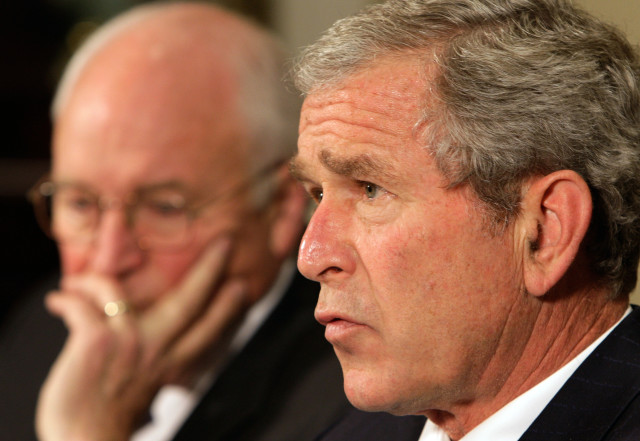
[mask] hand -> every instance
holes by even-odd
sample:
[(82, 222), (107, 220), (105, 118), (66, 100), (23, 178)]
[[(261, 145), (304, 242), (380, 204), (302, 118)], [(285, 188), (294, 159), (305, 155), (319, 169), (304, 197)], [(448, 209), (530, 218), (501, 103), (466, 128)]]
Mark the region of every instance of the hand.
[(179, 285), (143, 313), (127, 312), (114, 317), (106, 317), (103, 308), (110, 301), (126, 298), (120, 287), (113, 281), (94, 275), (88, 275), (69, 278), (63, 282), (61, 291), (52, 293), (47, 297), (47, 306), (51, 312), (64, 320), (69, 330), (69, 336), (40, 393), (36, 421), (37, 432), (41, 441), (126, 441), (148, 414), (150, 403), (162, 385), (176, 382), (191, 369), (205, 349), (215, 345), (233, 321), (237, 320), (244, 308), (244, 285), (238, 281), (228, 282), (219, 288), (211, 301), (211, 290), (219, 282), (230, 242), (225, 239), (218, 242), (208, 249)]

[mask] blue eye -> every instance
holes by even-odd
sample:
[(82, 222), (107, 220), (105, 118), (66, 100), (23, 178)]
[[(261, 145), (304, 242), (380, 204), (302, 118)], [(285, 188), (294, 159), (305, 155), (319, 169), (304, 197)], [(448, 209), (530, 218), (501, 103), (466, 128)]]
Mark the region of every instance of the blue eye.
[(373, 199), (377, 197), (380, 189), (380, 187), (374, 184), (367, 182), (362, 182), (362, 186), (365, 194), (368, 199)]

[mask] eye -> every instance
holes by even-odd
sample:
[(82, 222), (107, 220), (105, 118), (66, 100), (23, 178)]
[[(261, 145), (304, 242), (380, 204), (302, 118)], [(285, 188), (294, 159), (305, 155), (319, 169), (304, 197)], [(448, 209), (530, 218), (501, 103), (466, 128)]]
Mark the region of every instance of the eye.
[(142, 208), (158, 216), (163, 216), (165, 217), (181, 215), (184, 213), (185, 209), (184, 205), (178, 205), (171, 202), (173, 201), (164, 201), (156, 200), (145, 203)]
[(93, 210), (97, 209), (97, 200), (95, 196), (85, 191), (72, 188), (65, 188), (55, 194), (54, 203), (57, 210), (63, 210), (69, 213), (73, 213), (76, 215), (80, 215)]
[(368, 199), (374, 199), (378, 197), (380, 190), (381, 192), (381, 187), (378, 186), (369, 182), (361, 182), (361, 185), (364, 191), (365, 195)]
[(72, 199), (67, 200), (67, 207), (74, 210), (79, 212), (82, 211), (86, 211), (91, 209), (95, 206), (95, 201), (89, 197), (81, 195)]
[(320, 188), (313, 188), (309, 190), (308, 191), (308, 192), (311, 198), (318, 204), (322, 201), (323, 195), (323, 190)]
[(142, 212), (148, 215), (156, 217), (165, 217), (180, 216), (185, 213), (187, 204), (186, 199), (183, 194), (173, 193), (170, 191), (158, 191), (158, 192), (148, 194), (141, 198), (138, 205), (138, 211)]
[(151, 201), (153, 202), (147, 203), (146, 208), (154, 212), (159, 215), (166, 216), (181, 214), (185, 208), (181, 205), (176, 205), (169, 201)]

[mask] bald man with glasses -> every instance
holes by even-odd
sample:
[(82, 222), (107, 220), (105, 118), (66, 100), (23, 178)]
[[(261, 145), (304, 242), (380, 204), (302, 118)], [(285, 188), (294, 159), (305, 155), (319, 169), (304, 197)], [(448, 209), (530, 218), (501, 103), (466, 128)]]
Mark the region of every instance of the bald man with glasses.
[[(313, 317), (318, 286), (302, 278), (295, 269), (295, 250), (302, 232), (306, 200), (299, 186), (289, 176), (286, 163), (295, 148), (296, 105), (281, 83), (283, 58), (271, 37), (251, 23), (210, 5), (191, 3), (172, 3), (139, 7), (111, 21), (90, 38), (70, 62), (58, 88), (53, 107), (52, 167), (50, 173), (29, 192), (40, 222), (59, 247), (62, 276), (58, 287), (46, 296), (46, 309), (65, 324), (69, 334), (39, 393), (36, 427), (40, 441), (283, 440), (310, 440), (339, 417), (348, 405), (342, 391), (339, 366)], [(54, 326), (36, 332), (21, 318), (0, 339), (3, 400), (13, 403), (0, 413), (3, 441), (30, 441), (35, 435), (20, 433), (21, 418), (32, 425), (35, 396), (23, 391), (40, 386), (44, 379), (25, 375), (47, 353), (59, 352)]]

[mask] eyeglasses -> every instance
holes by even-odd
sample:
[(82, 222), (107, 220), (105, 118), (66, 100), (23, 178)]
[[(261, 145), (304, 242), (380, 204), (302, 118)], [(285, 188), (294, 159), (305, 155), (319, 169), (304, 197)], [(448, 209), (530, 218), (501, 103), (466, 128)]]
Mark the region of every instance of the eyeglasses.
[(178, 249), (189, 244), (193, 234), (193, 221), (200, 216), (204, 209), (223, 200), (239, 196), (242, 192), (247, 191), (260, 184), (266, 185), (266, 180), (282, 163), (278, 163), (265, 169), (223, 194), (199, 203), (193, 202), (185, 188), (177, 183), (164, 184), (142, 188), (121, 199), (104, 197), (89, 186), (77, 183), (52, 182), (47, 175), (39, 180), (27, 195), (33, 205), (39, 225), (51, 237), (61, 243), (89, 243), (94, 240), (104, 210), (119, 208), (123, 209), (127, 226), (133, 233), (139, 246), (144, 249)]

